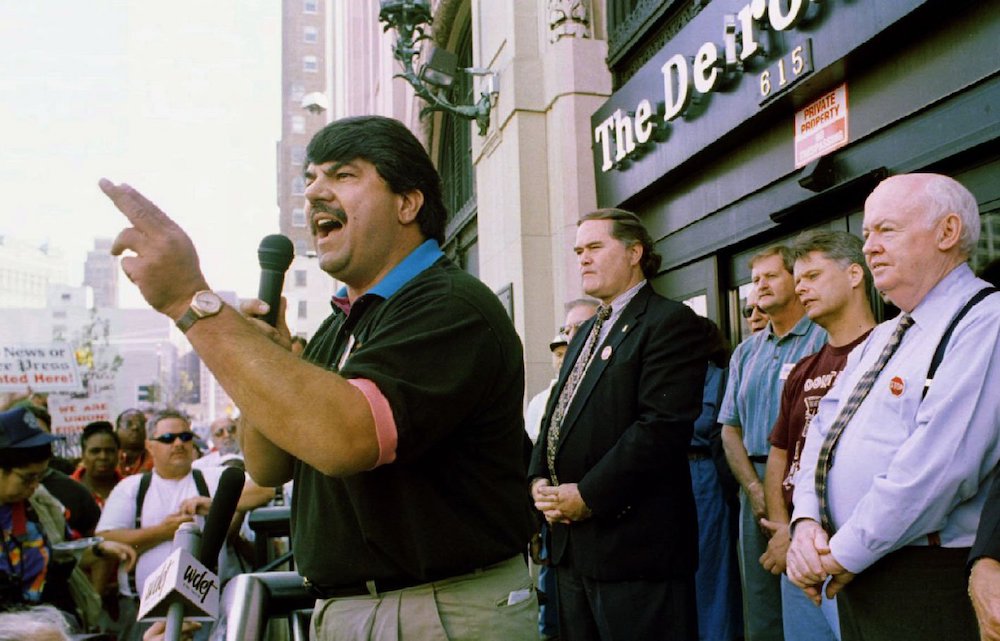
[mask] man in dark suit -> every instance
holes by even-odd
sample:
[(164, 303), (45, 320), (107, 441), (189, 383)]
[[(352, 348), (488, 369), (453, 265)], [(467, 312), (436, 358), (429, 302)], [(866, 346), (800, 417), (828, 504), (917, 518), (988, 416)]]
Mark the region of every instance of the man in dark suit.
[(969, 582), (969, 592), (976, 614), (982, 638), (987, 641), (1000, 640), (1000, 467), (998, 467), (986, 502), (981, 517), (975, 542), (970, 553), (971, 572)]
[(557, 568), (561, 635), (569, 641), (600, 639), (697, 639), (694, 599), (694, 575), (697, 564), (697, 524), (686, 452), (699, 411), (706, 366), (704, 329), (688, 307), (657, 295), (646, 280), (656, 274), (661, 258), (654, 253), (650, 236), (634, 213), (605, 208), (580, 217), (575, 247), (585, 293), (603, 302), (595, 318), (583, 324), (571, 343), (548, 405), (529, 470), (533, 500), (551, 526), (550, 559)]

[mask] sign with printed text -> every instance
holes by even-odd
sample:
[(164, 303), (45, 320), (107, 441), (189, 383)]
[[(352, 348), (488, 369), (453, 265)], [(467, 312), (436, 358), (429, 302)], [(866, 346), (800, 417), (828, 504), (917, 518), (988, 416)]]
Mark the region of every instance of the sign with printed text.
[(51, 432), (60, 435), (71, 436), (79, 434), (87, 424), (96, 421), (106, 421), (114, 423), (111, 408), (111, 398), (94, 397), (82, 398), (74, 398), (68, 395), (50, 395), (48, 399), (48, 410), (52, 418)]
[(796, 112), (794, 122), (795, 167), (799, 168), (818, 158), (846, 145), (849, 141), (847, 87), (844, 83)]
[(0, 391), (21, 393), (34, 392), (78, 392), (83, 390), (83, 384), (78, 369), (74, 351), (68, 344), (23, 344), (0, 346)]

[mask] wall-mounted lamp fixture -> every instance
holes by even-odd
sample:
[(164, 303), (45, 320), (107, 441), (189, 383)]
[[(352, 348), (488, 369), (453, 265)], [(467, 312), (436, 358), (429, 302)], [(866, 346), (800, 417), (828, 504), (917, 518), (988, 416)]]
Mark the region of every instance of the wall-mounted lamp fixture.
[[(425, 30), (432, 20), (429, 0), (380, 0), (380, 21), (385, 23), (384, 31), (395, 28), (397, 37), (393, 50), (394, 56), (402, 65), (403, 72), (395, 75), (403, 78), (411, 85), (418, 96), (429, 104), (421, 112), (444, 111), (477, 122), (480, 135), (486, 135), (491, 110), (498, 93), (498, 73), (489, 69), (473, 68), (457, 69), (457, 55), (444, 49), (432, 48), (430, 58), (421, 68), (418, 74), (414, 67), (414, 59), (419, 53), (417, 46), (420, 41), (430, 37)], [(454, 104), (447, 98), (447, 91), (453, 82), (458, 71), (485, 78), (485, 85), (477, 102), (473, 105)]]
[(325, 93), (316, 91), (304, 95), (301, 101), (301, 107), (313, 114), (320, 114), (329, 109), (329, 101)]

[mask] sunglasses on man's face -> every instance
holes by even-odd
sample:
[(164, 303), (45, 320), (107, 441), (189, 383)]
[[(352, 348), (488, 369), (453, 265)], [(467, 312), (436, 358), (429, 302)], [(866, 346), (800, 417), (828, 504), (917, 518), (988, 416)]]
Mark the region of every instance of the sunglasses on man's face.
[(150, 438), (153, 440), (168, 445), (173, 444), (175, 440), (180, 439), (182, 443), (186, 443), (190, 442), (194, 439), (195, 435), (193, 432), (187, 431), (188, 432), (174, 433), (166, 433)]
[(743, 318), (748, 319), (752, 316), (755, 310), (759, 310), (758, 306), (748, 305), (743, 307), (741, 311)]

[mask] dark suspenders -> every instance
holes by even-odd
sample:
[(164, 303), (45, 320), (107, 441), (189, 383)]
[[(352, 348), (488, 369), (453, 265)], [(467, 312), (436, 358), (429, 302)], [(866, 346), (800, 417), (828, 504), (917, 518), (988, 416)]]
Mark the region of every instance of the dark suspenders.
[[(145, 498), (151, 483), (152, 475), (152, 471), (147, 471), (142, 474), (139, 485), (138, 492), (136, 496), (135, 522), (135, 529), (141, 529), (141, 524), (142, 510)], [(192, 468), (191, 472), (197, 489), (200, 496), (207, 497), (211, 497), (207, 485), (207, 484), (201, 471), (196, 468)], [(135, 568), (128, 575), (129, 587), (134, 594), (139, 594), (135, 581)]]
[[(148, 471), (142, 474), (136, 498), (135, 525), (135, 529), (141, 529), (141, 513), (145, 498), (151, 482), (152, 472)], [(196, 468), (192, 468), (191, 472), (197, 489), (200, 496), (207, 497), (211, 497), (203, 475), (200, 470)]]
[(982, 289), (972, 296), (968, 302), (962, 307), (949, 324), (940, 341), (934, 353), (927, 375), (922, 394), (922, 399), (925, 397), (932, 383), (937, 370), (943, 358), (948, 343), (958, 324), (973, 307), (989, 295), (1000, 290), (991, 286)]

